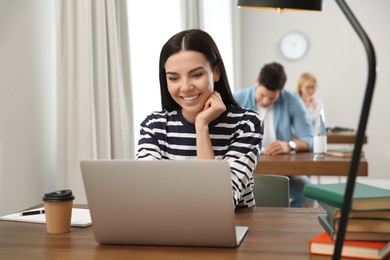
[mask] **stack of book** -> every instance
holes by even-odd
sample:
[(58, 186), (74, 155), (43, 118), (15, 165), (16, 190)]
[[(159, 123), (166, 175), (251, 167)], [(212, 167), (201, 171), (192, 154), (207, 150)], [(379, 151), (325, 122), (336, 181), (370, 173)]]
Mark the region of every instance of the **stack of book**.
[[(390, 190), (380, 188), (360, 183), (355, 183), (351, 209), (348, 215), (348, 220), (345, 234), (343, 247), (341, 255), (344, 257), (351, 257), (363, 259), (384, 259), (390, 252)], [(324, 232), (313, 238), (310, 242), (309, 250), (313, 254), (332, 255), (333, 253), (341, 218), (341, 209), (343, 205), (346, 183), (306, 185), (304, 189), (304, 196), (317, 200), (318, 204), (324, 208), (326, 213), (318, 215), (318, 221), (323, 228)]]
[[(333, 149), (329, 149), (326, 151), (326, 155), (337, 157), (350, 158), (352, 157), (353, 153), (353, 149), (346, 149), (338, 148), (340, 149), (334, 148)], [(361, 157), (364, 157), (364, 151), (361, 151)]]

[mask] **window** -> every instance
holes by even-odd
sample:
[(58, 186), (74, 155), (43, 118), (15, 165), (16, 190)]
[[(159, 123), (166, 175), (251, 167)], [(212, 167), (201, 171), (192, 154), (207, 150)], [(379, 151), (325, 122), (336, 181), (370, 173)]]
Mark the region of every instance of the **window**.
[[(160, 90), (159, 86), (158, 69), (159, 57), (162, 46), (170, 37), (184, 28), (184, 21), (189, 17), (184, 17), (183, 7), (186, 2), (194, 0), (150, 0), (148, 1), (128, 1), (128, 13), (130, 45), (130, 71), (132, 86), (132, 98), (134, 134), (135, 145), (136, 147), (139, 137), (139, 125), (146, 116), (153, 111), (161, 110)], [(232, 88), (233, 85), (233, 59), (232, 48), (231, 9), (232, 4), (231, 0), (215, 1), (210, 1), (204, 0), (199, 2), (199, 19), (200, 23), (199, 27), (207, 31), (213, 37), (217, 44), (222, 55)]]
[(128, 1), (128, 6), (130, 49), (130, 63), (132, 87), (132, 96), (134, 135), (135, 145), (137, 145), (139, 134), (139, 126), (146, 115), (153, 111), (161, 110), (160, 91), (159, 84), (158, 69), (159, 57), (162, 46), (169, 37), (181, 30), (181, 13), (180, 0), (152, 0), (148, 1)]

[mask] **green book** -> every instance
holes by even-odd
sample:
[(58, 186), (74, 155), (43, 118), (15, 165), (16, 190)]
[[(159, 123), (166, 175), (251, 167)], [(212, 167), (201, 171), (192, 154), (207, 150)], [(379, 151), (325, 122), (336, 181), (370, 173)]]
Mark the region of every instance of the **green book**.
[[(355, 183), (354, 192), (352, 200), (351, 210), (386, 210), (390, 209), (390, 190), (356, 182), (358, 183)], [(304, 186), (304, 196), (314, 199), (318, 201), (322, 201), (330, 205), (338, 208), (342, 208), (344, 200), (344, 196), (347, 183), (336, 183), (334, 184), (309, 184)]]

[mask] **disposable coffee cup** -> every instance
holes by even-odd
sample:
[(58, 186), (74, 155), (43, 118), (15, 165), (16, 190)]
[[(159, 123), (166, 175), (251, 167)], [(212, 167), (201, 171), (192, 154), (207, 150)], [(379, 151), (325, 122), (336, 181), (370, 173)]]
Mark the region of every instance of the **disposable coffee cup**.
[(74, 198), (73, 194), (71, 190), (60, 190), (52, 192), (48, 193), (45, 193), (42, 199), (44, 203), (45, 212), (46, 218), (46, 228), (48, 233), (58, 234), (61, 233), (66, 233), (70, 231), (71, 219), (73, 202)]

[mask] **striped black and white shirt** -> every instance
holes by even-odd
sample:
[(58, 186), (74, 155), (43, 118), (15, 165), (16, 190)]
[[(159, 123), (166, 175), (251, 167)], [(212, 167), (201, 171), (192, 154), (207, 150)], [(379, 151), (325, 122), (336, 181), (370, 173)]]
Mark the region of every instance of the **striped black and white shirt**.
[[(253, 193), (253, 178), (252, 173), (257, 164), (261, 148), (263, 136), (263, 124), (258, 113), (251, 110), (244, 109), (240, 107), (230, 106), (221, 116), (209, 124), (209, 132), (216, 160), (224, 160), (228, 161), (231, 168), (231, 175), (233, 194), (233, 201), (235, 206), (255, 207), (255, 203)], [(185, 120), (180, 110), (168, 111), (164, 111), (158, 112), (154, 112), (148, 116), (141, 124), (140, 137), (138, 145), (137, 160), (151, 159), (182, 160), (197, 159), (196, 148), (196, 134), (194, 125)]]

